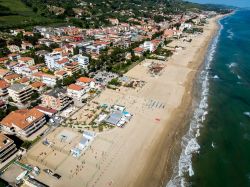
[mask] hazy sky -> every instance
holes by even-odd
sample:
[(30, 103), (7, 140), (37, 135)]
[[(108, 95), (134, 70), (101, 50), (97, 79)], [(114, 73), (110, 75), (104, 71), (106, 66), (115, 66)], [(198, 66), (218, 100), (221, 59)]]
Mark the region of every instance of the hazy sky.
[(233, 5), (239, 7), (250, 7), (250, 0), (188, 0), (190, 1), (200, 3), (209, 3), (218, 4), (222, 4)]

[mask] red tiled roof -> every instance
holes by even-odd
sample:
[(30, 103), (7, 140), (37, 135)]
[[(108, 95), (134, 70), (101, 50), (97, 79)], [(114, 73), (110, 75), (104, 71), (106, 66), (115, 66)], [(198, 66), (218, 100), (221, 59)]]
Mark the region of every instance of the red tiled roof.
[(31, 87), (36, 88), (45, 87), (46, 85), (47, 84), (37, 81), (39, 82), (35, 82), (30, 85)]
[(0, 62), (4, 62), (8, 60), (8, 58), (6, 57), (2, 57), (1, 59), (0, 57)]
[(77, 79), (78, 82), (89, 83), (95, 80), (87, 77), (79, 77), (81, 78)]
[(45, 107), (39, 106), (35, 106), (37, 107), (33, 107), (40, 111), (42, 111), (54, 114), (55, 112), (56, 114), (57, 110), (51, 109)]
[(0, 89), (4, 89), (9, 87), (11, 85), (8, 83), (4, 80), (0, 80)]
[(69, 60), (68, 58), (64, 58), (62, 59), (58, 61), (57, 60), (57, 64), (64, 64), (70, 61)]
[(63, 71), (58, 71), (54, 73), (58, 75), (62, 75), (67, 74), (67, 72), (62, 70)]
[(75, 91), (79, 91), (83, 89), (84, 89), (84, 87), (74, 84), (72, 84), (68, 86), (68, 89), (75, 90)]
[(17, 74), (11, 74), (6, 76), (5, 75), (4, 79), (9, 80), (20, 78), (21, 76)]
[(22, 61), (26, 62), (34, 59), (30, 58), (31, 57), (22, 57), (18, 60), (21, 61)]
[(12, 112), (5, 117), (1, 122), (1, 124), (8, 127), (12, 127), (13, 125), (13, 124), (22, 129), (24, 129), (30, 125), (31, 125), (36, 121), (44, 117), (44, 114), (36, 109), (34, 108), (29, 110), (28, 109), (18, 110)]
[(20, 79), (19, 82), (20, 83), (25, 83), (29, 81), (29, 78), (25, 77), (24, 77)]
[(144, 50), (144, 49), (140, 47), (136, 47), (138, 48), (133, 49), (134, 51), (139, 52), (143, 52)]

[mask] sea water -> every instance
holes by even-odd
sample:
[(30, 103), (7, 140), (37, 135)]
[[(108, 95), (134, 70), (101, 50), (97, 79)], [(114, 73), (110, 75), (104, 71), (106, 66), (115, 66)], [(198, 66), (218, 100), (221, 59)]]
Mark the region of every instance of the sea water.
[(250, 186), (250, 10), (238, 10), (233, 14), (224, 18), (219, 21), (220, 29), (211, 44), (208, 51), (204, 66), (198, 78), (197, 87), (199, 92), (197, 106), (195, 106), (194, 113), (190, 123), (189, 130), (182, 139), (182, 151), (178, 162), (175, 168), (173, 176), (166, 186), (203, 186), (207, 187), (236, 186)]

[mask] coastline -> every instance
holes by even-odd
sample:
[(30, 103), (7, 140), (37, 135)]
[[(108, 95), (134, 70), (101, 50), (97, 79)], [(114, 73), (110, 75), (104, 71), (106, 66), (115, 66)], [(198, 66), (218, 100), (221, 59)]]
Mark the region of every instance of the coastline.
[[(115, 128), (109, 131), (99, 133), (95, 139), (91, 144), (91, 149), (87, 149), (82, 157), (76, 160), (71, 157), (64, 157), (58, 153), (56, 160), (46, 163), (47, 166), (57, 165), (59, 161), (60, 167), (51, 168), (58, 173), (64, 173), (64, 177), (58, 182), (53, 180), (48, 181), (50, 186), (66, 187), (69, 186), (79, 187), (86, 186), (147, 186), (165, 186), (166, 181), (171, 177), (172, 171), (176, 164), (181, 147), (180, 148), (181, 139), (188, 127), (187, 123), (189, 122), (192, 110), (193, 94), (196, 77), (202, 65), (210, 43), (218, 29), (217, 21), (221, 16), (209, 20), (209, 24), (204, 25), (204, 34), (193, 36), (192, 43), (176, 40), (169, 44), (173, 46), (182, 46), (184, 50), (178, 50), (165, 64), (166, 66), (158, 76), (154, 77), (148, 72), (148, 64), (153, 61), (157, 63), (155, 60), (146, 60), (129, 71), (126, 75), (135, 79), (145, 81), (144, 87), (134, 89), (132, 88), (122, 87), (117, 91), (110, 89), (105, 89), (100, 96), (94, 99), (95, 103), (112, 105), (117, 104), (125, 106), (127, 111), (133, 114), (131, 121), (123, 128)], [(83, 169), (74, 174), (70, 173), (76, 168), (71, 163), (84, 164)], [(31, 159), (28, 162), (42, 167), (41, 163)], [(36, 145), (33, 149), (34, 155), (29, 156), (36, 157)], [(40, 175), (39, 178), (42, 182), (45, 176)]]
[(173, 111), (173, 114), (167, 123), (173, 124), (172, 133), (169, 133), (169, 129), (165, 129), (162, 133), (158, 141), (158, 146), (155, 147), (145, 168), (138, 178), (136, 182), (131, 186), (161, 186), (165, 187), (172, 176), (175, 167), (178, 161), (181, 150), (181, 140), (184, 135), (189, 127), (190, 119), (192, 117), (194, 97), (195, 82), (198, 75), (202, 67), (208, 51), (209, 46), (211, 42), (216, 35), (219, 29), (218, 21), (223, 17), (228, 15), (221, 15), (212, 19), (210, 25), (213, 25), (209, 34), (202, 44), (200, 49), (198, 49), (193, 62), (188, 66), (194, 70), (189, 73), (187, 79), (185, 83), (185, 92), (183, 96), (181, 104), (178, 108)]

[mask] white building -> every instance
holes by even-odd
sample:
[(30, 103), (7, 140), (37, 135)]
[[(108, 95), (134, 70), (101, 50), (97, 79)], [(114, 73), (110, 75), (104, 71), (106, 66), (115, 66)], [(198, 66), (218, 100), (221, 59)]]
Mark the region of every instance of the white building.
[(56, 62), (60, 60), (62, 57), (61, 53), (59, 52), (51, 52), (53, 53), (46, 54), (45, 57), (45, 62), (47, 66), (50, 70), (52, 70), (56, 69)]
[(24, 103), (28, 101), (28, 99), (29, 101), (33, 92), (31, 87), (23, 84), (12, 84), (8, 89), (9, 96), (16, 102), (19, 103)]
[(72, 84), (68, 86), (67, 90), (67, 94), (68, 96), (78, 100), (81, 101), (79, 100), (83, 99), (84, 95), (85, 95), (85, 91), (84, 87), (79, 85), (73, 84)]
[(73, 58), (73, 60), (78, 62), (80, 66), (84, 69), (87, 69), (88, 63), (89, 65), (89, 57), (85, 56), (78, 54), (80, 55), (75, 55)]
[(148, 51), (153, 52), (154, 50), (154, 44), (150, 41), (145, 41), (143, 45), (143, 49), (144, 47), (145, 51)]
[(48, 86), (53, 87), (56, 85), (57, 80), (56, 76), (48, 74), (43, 74), (42, 77), (42, 82)]

